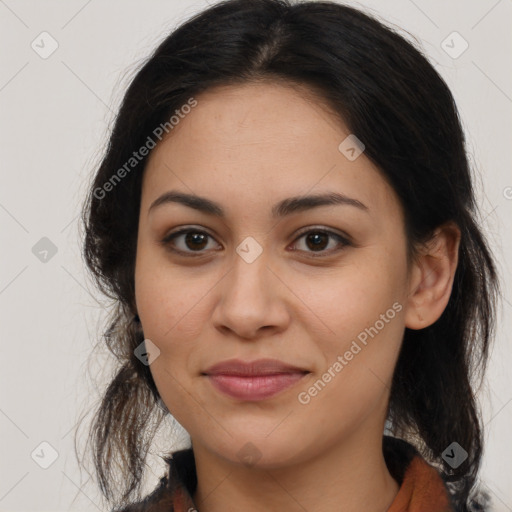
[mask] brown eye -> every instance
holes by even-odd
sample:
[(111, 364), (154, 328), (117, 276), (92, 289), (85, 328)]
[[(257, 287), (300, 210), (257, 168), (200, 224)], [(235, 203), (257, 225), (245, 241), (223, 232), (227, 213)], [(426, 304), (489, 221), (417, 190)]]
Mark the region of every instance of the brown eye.
[(207, 248), (209, 239), (214, 239), (207, 233), (200, 230), (187, 228), (167, 235), (161, 242), (164, 246), (169, 248), (175, 252), (194, 256), (194, 253), (204, 253), (206, 248)]
[[(297, 238), (295, 243), (299, 240), (304, 239), (304, 243), (305, 249), (296, 249), (300, 251), (312, 253), (321, 253), (319, 254), (310, 254), (315, 257), (322, 256), (326, 256), (343, 249), (346, 246), (351, 245), (349, 240), (337, 233), (327, 230), (316, 229), (312, 230), (310, 229)], [(334, 249), (330, 249), (326, 250), (329, 246), (331, 240), (336, 241), (330, 245), (334, 245)]]
[(190, 232), (185, 234), (184, 242), (187, 248), (194, 250), (200, 250), (204, 248), (207, 244), (207, 237), (209, 236), (203, 233), (198, 233)]
[[(210, 234), (201, 230), (189, 228), (185, 228), (167, 235), (161, 242), (163, 246), (176, 253), (190, 257), (200, 256), (215, 248), (213, 247), (208, 248), (208, 244), (210, 240), (214, 240)], [(294, 249), (301, 252), (305, 252), (314, 257), (328, 256), (340, 251), (346, 246), (351, 245), (350, 241), (341, 235), (332, 231), (323, 229), (309, 229), (297, 238), (294, 244), (295, 246), (299, 240), (304, 239), (304, 248)]]
[(329, 242), (329, 235), (325, 233), (319, 232), (313, 232), (315, 233), (310, 233), (306, 235), (305, 242), (307, 247), (315, 251), (324, 249), (328, 246)]

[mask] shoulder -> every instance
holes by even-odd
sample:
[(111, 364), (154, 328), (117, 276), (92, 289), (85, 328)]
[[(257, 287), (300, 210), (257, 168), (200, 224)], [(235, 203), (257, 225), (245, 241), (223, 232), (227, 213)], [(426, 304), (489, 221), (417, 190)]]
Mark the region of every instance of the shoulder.
[(413, 445), (404, 440), (384, 435), (383, 444), (383, 451), (388, 468), (391, 474), (401, 486), (407, 479), (406, 485), (416, 478), (420, 481), (420, 487), (415, 495), (433, 493), (437, 495), (443, 490), (448, 497), (453, 511), (458, 512), (491, 512), (492, 504), (489, 494), (483, 489), (476, 487), (468, 503), (459, 501), (456, 497), (457, 493), (457, 484), (445, 473), (427, 463)]

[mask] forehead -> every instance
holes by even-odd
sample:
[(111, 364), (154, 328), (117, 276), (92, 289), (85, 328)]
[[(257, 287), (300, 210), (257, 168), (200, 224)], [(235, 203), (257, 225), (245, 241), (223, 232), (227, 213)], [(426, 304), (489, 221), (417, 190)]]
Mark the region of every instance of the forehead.
[(396, 207), (396, 197), (373, 163), (363, 154), (354, 161), (348, 160), (339, 149), (339, 145), (351, 133), (342, 121), (335, 115), (310, 90), (272, 83), (216, 87), (195, 97), (197, 103), (153, 150), (146, 165), (143, 186), (142, 208), (146, 208), (160, 194), (171, 188), (216, 199), (223, 204), (243, 207), (257, 200), (274, 202), (285, 197), (318, 191), (333, 190), (355, 197), (373, 209)]

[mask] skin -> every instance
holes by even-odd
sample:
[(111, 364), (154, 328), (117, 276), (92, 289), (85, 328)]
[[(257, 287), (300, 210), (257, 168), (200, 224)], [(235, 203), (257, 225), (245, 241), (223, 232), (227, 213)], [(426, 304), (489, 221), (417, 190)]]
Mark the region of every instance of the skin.
[[(387, 470), (381, 447), (391, 380), (405, 328), (421, 329), (437, 321), (448, 303), (456, 267), (460, 232), (452, 223), (438, 229), (432, 243), (424, 248), (415, 263), (407, 267), (403, 212), (395, 192), (364, 153), (351, 162), (337, 148), (351, 132), (309, 90), (275, 83), (260, 83), (214, 88), (196, 97), (198, 104), (150, 154), (143, 180), (135, 274), (136, 304), (145, 335), (161, 351), (149, 367), (165, 405), (191, 436), (199, 485), (193, 499), (202, 512), (253, 511), (386, 511), (400, 488)], [(257, 402), (236, 400), (219, 393), (201, 373), (214, 363), (233, 358), (252, 360), (265, 357), (276, 358), (311, 371), (299, 383), (273, 397)], [(298, 394), (308, 390), (367, 327), (371, 326), (396, 303), (403, 306), (308, 404), (299, 403)], [(276, 220), (271, 217), (271, 206), (287, 197), (338, 191), (367, 205), (367, 212), (349, 205), (320, 206)], [(166, 203), (148, 211), (153, 201), (169, 190), (199, 195), (219, 203), (226, 212), (224, 220), (177, 203)], [(174, 248), (187, 252), (180, 256), (160, 242), (167, 234), (185, 226), (211, 235), (187, 245), (184, 234), (174, 240)], [(298, 231), (332, 230), (353, 242), (345, 246), (334, 237), (322, 237), (319, 249)], [(250, 235), (263, 250), (259, 257), (249, 264), (235, 250)], [(255, 463), (247, 465), (238, 455), (243, 447), (255, 455)]]

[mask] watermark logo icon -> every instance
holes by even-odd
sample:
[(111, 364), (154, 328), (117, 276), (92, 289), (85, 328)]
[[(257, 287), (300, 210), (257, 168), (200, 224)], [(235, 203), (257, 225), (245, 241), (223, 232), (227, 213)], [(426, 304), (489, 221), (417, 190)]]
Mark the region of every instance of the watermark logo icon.
[(49, 442), (43, 441), (33, 450), (31, 454), (31, 458), (43, 469), (48, 469), (57, 459), (59, 455), (57, 451)]
[(43, 263), (47, 263), (57, 252), (57, 247), (50, 239), (46, 237), (42, 237), (32, 248), (32, 253)]
[(247, 442), (237, 453), (238, 458), (247, 466), (252, 466), (258, 462), (261, 459), (262, 455), (261, 451), (251, 442)]
[(469, 44), (459, 32), (453, 30), (441, 43), (441, 47), (452, 59), (456, 59), (460, 57), (468, 48)]
[(349, 161), (353, 161), (357, 159), (364, 151), (365, 147), (364, 143), (354, 134), (350, 134), (349, 136), (344, 139), (338, 147), (338, 149)]
[(56, 51), (59, 46), (58, 42), (47, 32), (43, 31), (33, 40), (31, 44), (31, 48), (43, 59), (47, 59)]
[(454, 469), (458, 467), (468, 458), (468, 454), (461, 445), (456, 442), (452, 442), (444, 451), (442, 455), (443, 460)]
[(148, 366), (153, 363), (156, 358), (160, 355), (160, 350), (150, 339), (146, 339), (138, 345), (134, 351), (134, 355), (145, 365)]
[(243, 258), (246, 263), (251, 263), (255, 261), (259, 257), (263, 251), (261, 246), (253, 237), (249, 236), (244, 239), (238, 246), (235, 251)]

